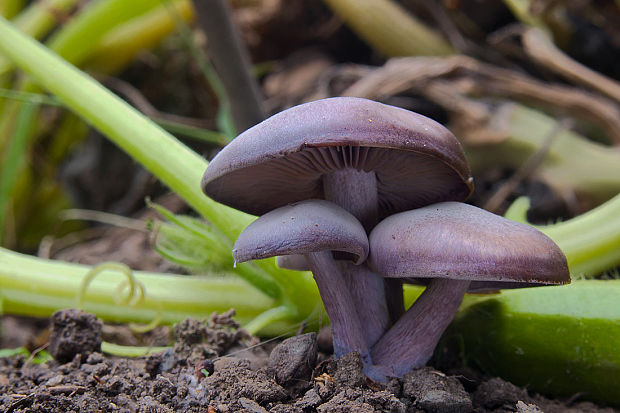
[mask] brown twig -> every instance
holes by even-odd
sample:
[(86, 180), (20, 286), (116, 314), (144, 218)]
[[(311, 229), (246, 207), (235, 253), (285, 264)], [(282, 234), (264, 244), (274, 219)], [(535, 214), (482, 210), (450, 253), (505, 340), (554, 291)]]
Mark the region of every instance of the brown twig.
[(49, 390), (51, 394), (64, 394), (69, 393), (72, 395), (78, 393), (82, 393), (86, 391), (87, 387), (75, 385), (58, 385), (56, 386), (48, 387), (47, 389)]
[(469, 92), (489, 96), (506, 97), (517, 100), (544, 105), (555, 110), (560, 110), (576, 118), (580, 118), (602, 127), (610, 141), (620, 145), (620, 108), (608, 99), (571, 87), (545, 83), (521, 73), (482, 63), (464, 56), (453, 56), (445, 58), (433, 57), (392, 59), (383, 66), (366, 75), (345, 91), (343, 95), (377, 98), (394, 95), (410, 89), (421, 90), (427, 87), (430, 83), (444, 79), (460, 79), (464, 81), (460, 84), (469, 86)]
[(207, 48), (212, 62), (227, 92), (236, 130), (241, 132), (263, 120), (265, 116), (262, 106), (262, 98), (256, 81), (251, 74), (250, 61), (247, 51), (239, 33), (233, 21), (231, 12), (227, 0), (194, 0), (198, 23), (207, 35)]
[(6, 413), (9, 413), (25, 405), (30, 402), (34, 399), (35, 394), (34, 392), (27, 395), (15, 394), (10, 396), (13, 397), (23, 397), (13, 403), (7, 408)]
[(548, 37), (541, 31), (535, 28), (529, 28), (523, 32), (522, 37), (523, 46), (526, 53), (536, 61), (567, 79), (589, 87), (613, 99), (617, 102), (620, 102), (620, 83), (588, 68), (568, 56), (554, 45)]

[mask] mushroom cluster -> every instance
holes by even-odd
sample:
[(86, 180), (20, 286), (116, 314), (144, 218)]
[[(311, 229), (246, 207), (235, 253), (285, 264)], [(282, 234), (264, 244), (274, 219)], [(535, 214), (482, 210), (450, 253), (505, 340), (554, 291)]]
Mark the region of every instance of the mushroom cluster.
[[(451, 132), (431, 119), (403, 109), (360, 98), (343, 97), (320, 100), (300, 105), (279, 113), (242, 133), (212, 160), (203, 177), (202, 190), (214, 200), (259, 217), (242, 232), (232, 249), (236, 262), (279, 256), (278, 265), (292, 269), (311, 270), (332, 325), (335, 357), (357, 350), (364, 361), (366, 373), (373, 379), (382, 381), (391, 376), (401, 376), (411, 369), (426, 364), (442, 333), (450, 323), (466, 291), (566, 283), (570, 280), (565, 256), (549, 238), (529, 226), (516, 223), (464, 203), (473, 190), (473, 182), (461, 145)], [(426, 290), (406, 312), (403, 303), (402, 282), (428, 285)]]

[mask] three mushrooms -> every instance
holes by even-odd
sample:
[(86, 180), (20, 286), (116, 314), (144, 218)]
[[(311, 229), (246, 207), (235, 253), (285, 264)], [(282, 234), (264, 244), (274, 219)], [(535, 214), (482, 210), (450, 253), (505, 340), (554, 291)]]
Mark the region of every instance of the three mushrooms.
[[(441, 335), (454, 316), (466, 292), (571, 282), (565, 256), (549, 238), (529, 226), (513, 222), (462, 202), (473, 192), (473, 182), (461, 145), (451, 132), (433, 120), (403, 109), (360, 98), (340, 97), (306, 103), (281, 112), (242, 133), (213, 159), (204, 175), (202, 185), (205, 193), (214, 200), (260, 217), (242, 232), (232, 249), (236, 262), (279, 256), (279, 264), (290, 269), (311, 269), (332, 325), (335, 356), (358, 350), (364, 362), (366, 375), (382, 382), (388, 377), (401, 375), (428, 362)], [(428, 285), (425, 291), (406, 312), (403, 303), (402, 282)]]

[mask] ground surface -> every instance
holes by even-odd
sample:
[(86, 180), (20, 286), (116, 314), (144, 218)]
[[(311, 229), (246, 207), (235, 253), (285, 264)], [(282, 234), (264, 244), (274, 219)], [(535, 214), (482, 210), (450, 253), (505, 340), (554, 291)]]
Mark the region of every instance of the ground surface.
[[(360, 358), (354, 353), (335, 361), (318, 348), (316, 334), (311, 333), (273, 342), (262, 343), (239, 328), (230, 313), (212, 316), (206, 321), (186, 320), (175, 326), (173, 331), (174, 345), (166, 351), (139, 358), (123, 358), (104, 355), (98, 351), (102, 338), (127, 335), (127, 330), (105, 327), (94, 316), (75, 310), (64, 310), (51, 317), (47, 348), (56, 358), (39, 365), (22, 356), (0, 358), (0, 410), (7, 412), (179, 412), (375, 412), (613, 412), (617, 410), (579, 401), (551, 401), (500, 379), (484, 377), (476, 372), (460, 371), (458, 375), (450, 375), (429, 367), (411, 372), (401, 380), (394, 379), (385, 386), (372, 382), (362, 374)], [(31, 321), (4, 317), (3, 345), (13, 332), (20, 332), (22, 338), (32, 339), (35, 328), (25, 331), (22, 327), (32, 325)], [(153, 343), (167, 339), (161, 331)]]

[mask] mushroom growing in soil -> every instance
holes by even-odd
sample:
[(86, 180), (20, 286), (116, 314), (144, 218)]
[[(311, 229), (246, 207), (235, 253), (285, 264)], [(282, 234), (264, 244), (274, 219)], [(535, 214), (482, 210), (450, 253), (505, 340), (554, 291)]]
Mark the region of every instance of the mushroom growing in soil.
[(570, 278), (566, 258), (557, 245), (547, 236), (530, 226), (512, 221), (467, 204), (454, 202), (444, 202), (390, 216), (377, 225), (370, 234), (369, 265), (383, 276), (404, 279), (430, 279), (427, 288), (408, 310), (372, 348), (371, 357), (376, 369), (386, 376), (401, 376), (412, 369), (426, 364), (443, 332), (451, 321), (468, 289), (515, 287), (570, 283)]
[[(399, 108), (360, 98), (343, 97), (325, 99), (300, 105), (279, 113), (242, 133), (212, 160), (203, 177), (203, 190), (210, 198), (253, 215), (262, 215), (282, 206), (309, 199), (327, 199), (353, 214), (368, 232), (383, 218), (394, 213), (442, 201), (462, 201), (472, 192), (472, 179), (461, 145), (451, 132), (438, 123), (421, 115)], [(389, 298), (386, 302), (384, 281), (364, 264), (357, 266), (346, 260), (329, 264), (345, 279), (356, 308), (356, 315), (365, 324), (364, 335), (368, 346), (374, 344), (389, 326), (402, 312), (402, 292), (400, 280), (386, 282)], [(386, 303), (397, 303), (391, 311), (391, 317)]]
[(236, 262), (240, 262), (292, 254), (303, 254), (312, 272), (333, 327), (333, 339), (334, 351), (337, 356), (353, 351), (358, 351), (366, 365), (370, 365), (369, 348), (363, 335), (360, 321), (356, 315), (356, 308), (343, 278), (338, 274), (338, 270), (332, 257), (332, 251), (338, 251), (344, 253), (356, 264), (364, 262), (368, 254), (368, 239), (365, 231), (360, 222), (351, 214), (333, 203), (323, 200), (306, 200), (276, 209), (261, 216), (246, 228), (239, 236), (233, 248), (233, 256)]

